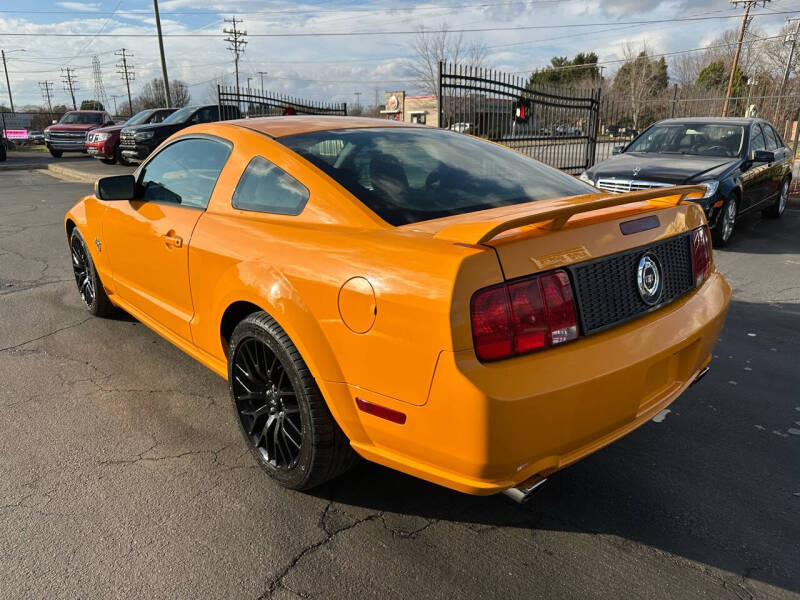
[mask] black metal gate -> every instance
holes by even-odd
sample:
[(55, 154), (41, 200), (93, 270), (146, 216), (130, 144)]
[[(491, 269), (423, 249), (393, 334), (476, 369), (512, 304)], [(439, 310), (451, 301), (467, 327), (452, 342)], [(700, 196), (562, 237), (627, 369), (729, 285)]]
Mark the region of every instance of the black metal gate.
[(567, 172), (577, 174), (594, 164), (597, 139), (600, 88), (561, 88), (542, 86), (530, 86), (526, 80), (510, 74), (487, 69), (442, 62), (439, 65), (439, 127), (479, 136), (505, 145)]
[(347, 103), (328, 103), (298, 98), (259, 89), (229, 87), (225, 86), (217, 86), (218, 94), (218, 103), (220, 107), (220, 114), (226, 114), (222, 107), (229, 106), (238, 107), (244, 117), (276, 116), (289, 115), (336, 115), (345, 116), (347, 112)]

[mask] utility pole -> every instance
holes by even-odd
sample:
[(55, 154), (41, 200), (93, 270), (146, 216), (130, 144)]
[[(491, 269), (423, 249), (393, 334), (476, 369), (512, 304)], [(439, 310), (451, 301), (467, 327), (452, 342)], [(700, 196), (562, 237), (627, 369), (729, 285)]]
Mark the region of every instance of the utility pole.
[(268, 74), (268, 72), (264, 71), (258, 71), (259, 76), (260, 74), (261, 82), (261, 89), (263, 93), (264, 87), (264, 76)]
[(760, 3), (764, 5), (771, 0), (730, 0), (730, 3), (736, 6), (741, 3), (745, 5), (745, 10), (739, 32), (735, 51), (732, 63), (730, 75), (722, 112), (723, 117), (727, 116), (728, 109), (735, 75), (739, 60), (744, 34), (748, 24), (750, 10), (753, 5)]
[(248, 32), (237, 29), (237, 24), (241, 24), (243, 20), (237, 20), (235, 16), (230, 19), (225, 19), (224, 22), (232, 24), (230, 28), (223, 29), (223, 32), (229, 36), (224, 39), (231, 45), (227, 48), (234, 52), (235, 73), (236, 81), (236, 86), (237, 96), (240, 92), (239, 79), (239, 72), (238, 65), (240, 56), (244, 51), (244, 47), (248, 42), (244, 39)]
[[(6, 61), (6, 52), (3, 48), (0, 52), (2, 55), (2, 60), (5, 73), (5, 76), (10, 105), (11, 112), (14, 113), (14, 108), (9, 78)], [(24, 49), (9, 50), (8, 53), (15, 52), (25, 52)]]
[(156, 25), (157, 29), (163, 81), (164, 85), (167, 107), (172, 107), (172, 105), (169, 84), (164, 49), (161, 25), (157, 0), (153, 0)]
[(133, 68), (128, 61), (128, 60), (132, 55), (128, 53), (126, 49), (123, 48), (115, 52), (115, 55), (121, 56), (121, 60), (117, 64), (118, 73), (122, 76), (126, 84), (128, 100), (129, 116), (133, 116), (133, 109), (130, 88), (130, 81), (135, 79), (135, 73), (133, 72)]
[(790, 48), (778, 97), (776, 105), (775, 118), (778, 119), (780, 111), (781, 103), (783, 94), (790, 75), (798, 34), (800, 31), (800, 17), (791, 18), (787, 17), (787, 23), (790, 24), (796, 22), (795, 30), (786, 37), (790, 39), (784, 39), (784, 44), (790, 44)]
[(51, 93), (53, 82), (49, 81), (44, 81), (39, 83), (39, 85), (42, 90), (43, 97), (47, 103), (49, 113), (52, 120), (52, 110)]
[(62, 74), (61, 76), (65, 91), (68, 91), (71, 97), (74, 110), (77, 110), (77, 106), (74, 93), (77, 86), (77, 78), (74, 72), (74, 69), (70, 67), (61, 68)]
[(114, 108), (114, 116), (116, 116), (118, 111), (117, 110), (117, 99), (119, 96), (120, 95), (112, 94), (111, 97), (113, 102)]
[(253, 78), (251, 77), (247, 77), (247, 88), (249, 91), (250, 87), (250, 82)]
[(362, 94), (362, 92), (358, 91), (359, 92), (354, 92), (354, 94), (356, 98), (356, 106), (360, 108), (360, 97)]

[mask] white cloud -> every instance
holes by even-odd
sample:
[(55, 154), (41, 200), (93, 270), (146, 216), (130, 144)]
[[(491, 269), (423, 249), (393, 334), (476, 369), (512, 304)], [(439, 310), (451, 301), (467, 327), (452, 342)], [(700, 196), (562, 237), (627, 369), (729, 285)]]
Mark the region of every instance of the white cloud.
[(101, 8), (99, 3), (76, 2), (70, 1), (64, 1), (62, 2), (58, 2), (57, 5), (63, 8), (79, 12), (92, 12), (96, 11)]

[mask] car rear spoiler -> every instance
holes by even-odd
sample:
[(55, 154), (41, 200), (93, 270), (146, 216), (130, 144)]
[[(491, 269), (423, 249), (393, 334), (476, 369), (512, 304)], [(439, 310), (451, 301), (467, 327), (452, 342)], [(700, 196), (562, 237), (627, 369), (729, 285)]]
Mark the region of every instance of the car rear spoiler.
[[(495, 218), (455, 223), (445, 227), (433, 236), (438, 239), (473, 245), (485, 243), (503, 232), (529, 225), (551, 221), (551, 230), (562, 229), (569, 219), (574, 215), (622, 205), (648, 201), (653, 207), (677, 206), (688, 198), (701, 198), (706, 191), (706, 187), (694, 185), (658, 188), (620, 194), (594, 194), (554, 200), (539, 201), (532, 205), (526, 205), (524, 211), (517, 208)], [(478, 217), (481, 213), (471, 213)]]

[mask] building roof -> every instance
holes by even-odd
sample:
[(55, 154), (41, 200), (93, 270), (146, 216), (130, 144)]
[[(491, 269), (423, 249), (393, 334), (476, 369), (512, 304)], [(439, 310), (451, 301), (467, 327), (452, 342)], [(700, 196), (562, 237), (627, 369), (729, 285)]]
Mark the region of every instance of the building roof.
[(226, 121), (228, 123), (263, 133), (275, 138), (298, 134), (341, 129), (385, 127), (419, 127), (416, 125), (393, 120), (359, 117), (304, 115), (291, 115), (293, 116), (264, 117)]

